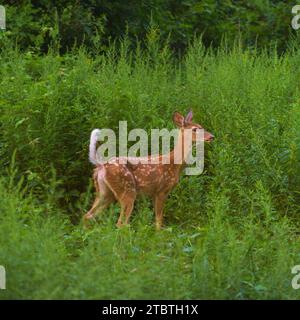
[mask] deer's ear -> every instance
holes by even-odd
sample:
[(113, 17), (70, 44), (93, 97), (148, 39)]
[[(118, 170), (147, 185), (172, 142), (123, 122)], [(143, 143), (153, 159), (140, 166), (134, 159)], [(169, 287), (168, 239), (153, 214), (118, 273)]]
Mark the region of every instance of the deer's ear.
[(175, 112), (173, 115), (173, 120), (174, 124), (178, 127), (182, 127), (184, 126), (184, 122), (185, 120), (183, 116), (183, 114), (182, 116), (179, 112)]
[(193, 117), (193, 113), (191, 109), (186, 116), (185, 118), (185, 122), (191, 122)]

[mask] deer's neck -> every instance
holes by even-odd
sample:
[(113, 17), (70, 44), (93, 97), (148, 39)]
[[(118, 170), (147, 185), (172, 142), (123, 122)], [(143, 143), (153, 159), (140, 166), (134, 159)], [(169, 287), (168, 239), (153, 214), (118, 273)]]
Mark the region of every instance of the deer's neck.
[(185, 139), (184, 132), (182, 128), (179, 132), (177, 142), (173, 150), (170, 154), (170, 163), (173, 164), (177, 165), (180, 167), (182, 167), (186, 165), (186, 161), (192, 149), (192, 139)]

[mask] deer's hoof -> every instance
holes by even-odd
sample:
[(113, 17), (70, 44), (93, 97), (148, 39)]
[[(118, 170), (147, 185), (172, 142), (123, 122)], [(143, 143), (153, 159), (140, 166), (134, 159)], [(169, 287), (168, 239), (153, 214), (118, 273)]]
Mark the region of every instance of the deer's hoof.
[(123, 223), (119, 221), (118, 221), (116, 225), (117, 228), (121, 228), (123, 225)]
[(160, 224), (156, 224), (156, 230), (158, 231), (162, 229), (162, 225)]
[(82, 221), (83, 223), (84, 228), (89, 229), (91, 228), (91, 220), (93, 220), (95, 219), (87, 214), (86, 213), (83, 217)]

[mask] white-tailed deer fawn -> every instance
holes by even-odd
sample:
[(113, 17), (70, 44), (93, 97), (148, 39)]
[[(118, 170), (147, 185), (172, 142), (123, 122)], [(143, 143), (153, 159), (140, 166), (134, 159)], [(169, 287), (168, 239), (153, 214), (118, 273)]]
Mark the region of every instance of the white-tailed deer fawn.
[[(96, 148), (97, 138), (99, 133), (98, 129), (93, 130), (91, 135), (89, 159), (96, 167), (94, 170), (93, 178), (96, 191), (96, 198), (91, 209), (84, 216), (84, 221), (85, 225), (99, 213), (109, 206), (112, 203), (118, 201), (121, 207), (120, 215), (117, 224), (118, 227), (129, 223), (130, 216), (137, 196), (142, 194), (151, 197), (153, 200), (156, 219), (156, 228), (161, 229), (163, 218), (163, 210), (164, 204), (168, 195), (178, 182), (180, 174), (185, 166), (188, 155), (192, 148), (193, 142), (197, 142), (196, 129), (203, 129), (200, 125), (192, 122), (192, 110), (185, 117), (176, 111), (173, 116), (173, 121), (179, 129), (177, 143), (172, 151), (166, 155), (152, 155), (148, 156), (148, 164), (136, 161), (132, 162), (129, 157), (127, 163), (123, 164), (115, 157), (113, 161), (103, 162), (97, 160), (96, 153)], [(214, 137), (211, 133), (204, 131), (204, 141), (212, 141)], [(192, 129), (191, 139), (186, 143), (185, 137), (186, 129)], [(166, 156), (170, 157), (167, 165), (163, 159)], [(174, 159), (181, 157), (182, 161), (179, 163)], [(160, 161), (151, 161), (155, 157)], [(125, 216), (125, 223), (123, 221)]]

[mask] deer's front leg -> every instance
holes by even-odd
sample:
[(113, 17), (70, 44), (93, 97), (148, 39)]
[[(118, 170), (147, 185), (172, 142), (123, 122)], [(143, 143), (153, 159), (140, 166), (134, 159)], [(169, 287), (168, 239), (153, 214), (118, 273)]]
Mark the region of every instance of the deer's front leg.
[(163, 222), (163, 210), (166, 199), (168, 195), (167, 193), (159, 193), (161, 194), (157, 194), (154, 199), (154, 204), (156, 223), (156, 229), (159, 230), (160, 230)]

